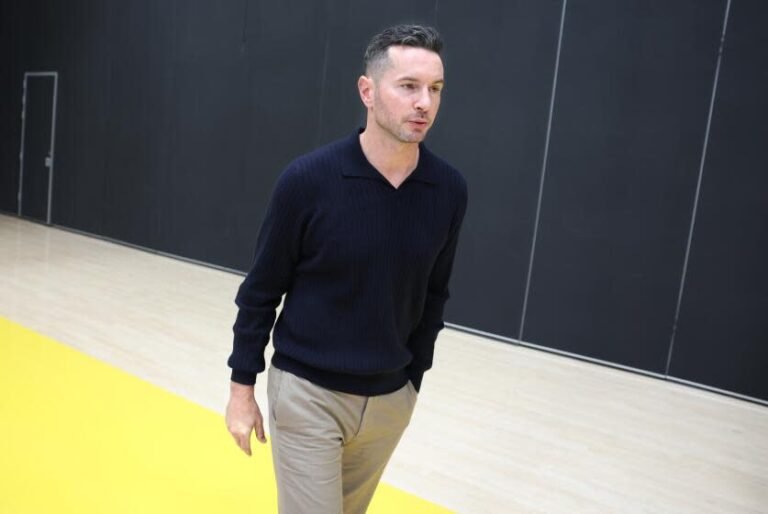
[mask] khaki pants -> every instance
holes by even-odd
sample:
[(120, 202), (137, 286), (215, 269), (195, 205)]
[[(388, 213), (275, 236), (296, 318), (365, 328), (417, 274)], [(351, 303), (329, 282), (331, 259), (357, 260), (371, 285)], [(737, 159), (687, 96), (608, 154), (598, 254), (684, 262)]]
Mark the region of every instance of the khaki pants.
[(286, 514), (364, 514), (386, 465), (409, 421), (418, 395), (410, 382), (399, 390), (386, 395), (367, 397), (328, 390), (289, 373), (270, 366), (268, 373), (269, 424), (274, 464), (277, 483), (279, 513)]

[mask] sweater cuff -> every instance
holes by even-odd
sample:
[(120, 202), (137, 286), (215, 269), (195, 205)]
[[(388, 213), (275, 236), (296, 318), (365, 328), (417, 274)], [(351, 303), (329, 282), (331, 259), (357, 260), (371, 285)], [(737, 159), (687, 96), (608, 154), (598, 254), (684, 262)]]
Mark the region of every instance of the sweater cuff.
[(256, 381), (256, 374), (248, 371), (240, 370), (233, 369), (231, 375), (231, 381), (244, 385), (254, 385)]

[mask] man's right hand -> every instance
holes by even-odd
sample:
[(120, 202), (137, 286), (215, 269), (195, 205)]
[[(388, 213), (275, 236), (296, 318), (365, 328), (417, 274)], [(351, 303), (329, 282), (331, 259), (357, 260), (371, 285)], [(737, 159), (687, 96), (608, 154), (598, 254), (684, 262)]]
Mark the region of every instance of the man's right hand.
[(241, 384), (231, 381), (230, 388), (230, 398), (226, 410), (226, 421), (227, 427), (237, 444), (247, 455), (251, 456), (250, 433), (255, 430), (257, 439), (262, 443), (266, 443), (266, 438), (264, 434), (263, 418), (254, 396), (254, 387)]

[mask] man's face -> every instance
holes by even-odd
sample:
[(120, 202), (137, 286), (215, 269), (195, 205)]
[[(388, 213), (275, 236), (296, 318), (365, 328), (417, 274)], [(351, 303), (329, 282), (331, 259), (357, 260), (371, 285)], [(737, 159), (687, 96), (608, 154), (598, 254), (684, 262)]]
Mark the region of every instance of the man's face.
[(438, 112), (444, 80), (442, 60), (439, 55), (426, 49), (403, 46), (393, 46), (388, 49), (388, 62), (384, 63), (383, 69), (372, 75), (372, 91), (366, 103), (373, 120), (379, 127), (399, 141), (405, 143), (417, 143), (423, 141)]

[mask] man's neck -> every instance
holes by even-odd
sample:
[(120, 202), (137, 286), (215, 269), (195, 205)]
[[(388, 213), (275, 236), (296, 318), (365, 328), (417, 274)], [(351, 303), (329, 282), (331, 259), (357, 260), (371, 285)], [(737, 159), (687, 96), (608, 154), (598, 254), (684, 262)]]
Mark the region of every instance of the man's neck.
[(374, 124), (369, 122), (367, 128), (359, 137), (360, 143), (364, 154), (367, 159), (394, 187), (398, 187), (410, 174), (417, 167), (419, 156), (419, 150), (418, 143), (404, 143), (395, 139), (390, 134), (385, 133)]

